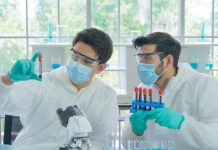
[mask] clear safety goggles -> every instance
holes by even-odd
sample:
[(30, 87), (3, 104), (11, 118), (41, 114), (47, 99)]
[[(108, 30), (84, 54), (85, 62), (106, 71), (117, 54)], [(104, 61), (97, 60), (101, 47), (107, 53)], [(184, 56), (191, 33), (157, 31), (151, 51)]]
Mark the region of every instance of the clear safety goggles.
[(155, 52), (151, 53), (139, 53), (134, 55), (136, 59), (137, 63), (144, 63), (148, 64), (151, 63), (154, 57), (154, 55), (157, 55), (164, 56), (164, 53), (162, 52)]
[(102, 61), (100, 60), (93, 59), (82, 54), (78, 52), (72, 48), (71, 49), (71, 58), (75, 61), (79, 63), (89, 67), (93, 67), (100, 63)]

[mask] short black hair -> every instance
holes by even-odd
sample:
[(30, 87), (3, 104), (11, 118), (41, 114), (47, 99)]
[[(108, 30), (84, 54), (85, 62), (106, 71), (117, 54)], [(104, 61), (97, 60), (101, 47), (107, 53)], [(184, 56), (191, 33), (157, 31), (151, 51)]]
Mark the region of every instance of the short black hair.
[(104, 64), (105, 63), (110, 59), (113, 52), (113, 43), (109, 35), (106, 33), (98, 29), (94, 28), (87, 28), (77, 33), (73, 41), (73, 46), (77, 44), (75, 43), (82, 42), (88, 45), (95, 51), (98, 56), (98, 59), (101, 60), (100, 64)]
[(170, 54), (173, 56), (174, 60), (174, 66), (177, 71), (178, 67), (178, 62), (181, 51), (181, 46), (179, 42), (169, 34), (164, 32), (153, 32), (155, 33), (151, 33), (145, 36), (140, 36), (133, 40), (133, 44), (135, 48), (140, 47), (144, 45), (148, 45), (152, 44), (156, 45), (156, 52), (163, 52), (164, 54), (164, 55), (161, 59), (166, 56)]

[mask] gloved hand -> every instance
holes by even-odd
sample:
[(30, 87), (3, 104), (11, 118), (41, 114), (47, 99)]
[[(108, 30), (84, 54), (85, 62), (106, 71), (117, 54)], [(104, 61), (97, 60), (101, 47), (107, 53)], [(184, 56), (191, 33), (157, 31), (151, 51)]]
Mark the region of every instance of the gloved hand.
[[(132, 127), (132, 129), (136, 135), (142, 135), (147, 128), (147, 125), (146, 124), (148, 119), (153, 119), (154, 116), (151, 116), (151, 112), (149, 111), (144, 111), (140, 110), (131, 115), (129, 119)], [(152, 113), (152, 115), (155, 115), (155, 113)]]
[(149, 117), (153, 119), (154, 118), (155, 118), (155, 122), (159, 124), (160, 126), (164, 126), (169, 128), (172, 129), (180, 129), (181, 126), (184, 120), (184, 116), (180, 114), (172, 109), (167, 107), (163, 108), (162, 108), (151, 110), (150, 113), (151, 113)]
[(35, 67), (34, 63), (39, 55), (42, 53), (38, 52), (34, 54), (31, 60), (25, 59), (21, 59), (16, 61), (16, 62), (13, 66), (11, 70), (11, 71), (8, 72), (8, 75), (11, 81), (14, 82), (22, 81), (26, 80), (33, 79), (40, 81), (42, 80), (40, 79), (38, 75), (34, 73), (34, 69)]

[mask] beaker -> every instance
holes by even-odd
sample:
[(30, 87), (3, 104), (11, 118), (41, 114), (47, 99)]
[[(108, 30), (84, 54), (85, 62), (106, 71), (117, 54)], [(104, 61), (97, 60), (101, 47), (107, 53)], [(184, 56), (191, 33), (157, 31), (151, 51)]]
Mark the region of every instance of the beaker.
[(213, 66), (213, 59), (209, 54), (207, 61), (204, 66), (206, 70), (212, 70)]
[(52, 69), (56, 69), (60, 67), (61, 65), (61, 57), (59, 56), (51, 56), (51, 67)]
[(115, 132), (108, 132), (107, 130), (106, 135), (106, 150), (119, 150), (119, 139), (118, 132), (114, 131)]
[(199, 59), (196, 57), (191, 57), (190, 62), (189, 61), (190, 66), (194, 69), (198, 69), (199, 65), (198, 66), (199, 62)]

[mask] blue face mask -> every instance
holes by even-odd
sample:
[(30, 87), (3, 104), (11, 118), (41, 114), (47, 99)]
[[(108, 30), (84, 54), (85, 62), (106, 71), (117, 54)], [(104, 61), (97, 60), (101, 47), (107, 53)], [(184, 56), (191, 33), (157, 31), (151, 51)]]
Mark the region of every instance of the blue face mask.
[(151, 85), (156, 82), (159, 76), (156, 74), (155, 69), (155, 64), (141, 64), (141, 63), (137, 65), (137, 70), (140, 81), (146, 85), (150, 86)]
[(80, 64), (73, 60), (72, 60), (68, 63), (67, 67), (67, 71), (68, 77), (73, 83), (77, 84), (81, 84), (89, 80), (91, 72), (92, 72), (92, 68), (88, 67), (84, 65)]
[[(137, 66), (137, 70), (140, 81), (146, 85), (150, 86), (151, 85), (157, 81), (158, 79), (166, 70), (164, 71), (159, 75), (156, 73), (155, 68), (155, 64), (151, 64), (139, 63)], [(163, 60), (159, 63), (160, 65)]]

